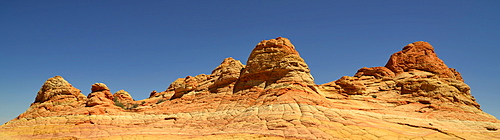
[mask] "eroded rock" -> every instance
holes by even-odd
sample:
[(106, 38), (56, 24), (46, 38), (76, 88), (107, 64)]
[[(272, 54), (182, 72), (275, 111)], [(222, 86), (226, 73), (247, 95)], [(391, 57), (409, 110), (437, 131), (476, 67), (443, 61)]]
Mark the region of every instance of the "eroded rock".
[(204, 74), (177, 79), (163, 92), (152, 91), (149, 98), (136, 101), (123, 89), (112, 95), (106, 84), (98, 83), (92, 85), (92, 92), (86, 97), (59, 76), (50, 79), (43, 85), (34, 102), (27, 111), (15, 119), (0, 126), (0, 137), (6, 139), (188, 139), (428, 139), (496, 139), (500, 134), (497, 130), (500, 126), (500, 121), (488, 114), (481, 111), (479, 106), (471, 94), (470, 89), (461, 79), (459, 74), (454, 69), (450, 69), (435, 55), (432, 46), (424, 42), (416, 42), (407, 46), (400, 52), (394, 54), (385, 67), (361, 68), (353, 77), (345, 76), (337, 80), (320, 85), (315, 84), (308, 67), (287, 38), (277, 38), (260, 42), (251, 53), (246, 66), (231, 58), (227, 58), (208, 75)]
[(389, 69), (386, 67), (375, 67), (369, 68), (365, 67), (360, 69), (359, 69), (357, 73), (353, 76), (355, 77), (368, 76), (374, 76), (376, 78), (385, 78), (383, 77), (390, 78), (394, 78), (395, 76), (394, 72), (393, 72)]
[(98, 105), (113, 106), (114, 106), (113, 97), (109, 89), (105, 84), (101, 83), (97, 83), (93, 84), (91, 89), (92, 91), (93, 92), (89, 94), (87, 98), (88, 98), (87, 102), (87, 106), (90, 107)]
[(113, 98), (114, 100), (125, 101), (134, 101), (134, 100), (130, 94), (126, 91), (122, 89), (123, 90), (120, 90), (113, 94)]
[(56, 77), (49, 78), (44, 84), (39, 91), (36, 98), (35, 99), (35, 103), (39, 103), (47, 101), (52, 99), (58, 98), (55, 100), (59, 99), (74, 98), (79, 101), (85, 100), (86, 99), (84, 95), (83, 94), (82, 95), (80, 90), (75, 88), (62, 77), (60, 76), (54, 76)]
[(291, 87), (291, 85), (297, 84), (302, 85), (315, 85), (314, 80), (306, 63), (295, 49), (295, 48), (287, 38), (280, 37), (275, 39), (261, 41), (253, 50), (248, 59), (247, 64), (241, 73), (239, 80), (236, 85), (235, 91), (245, 90), (250, 88), (271, 89)]
[(226, 58), (218, 67), (213, 70), (211, 75), (217, 78), (213, 84), (212, 88), (213, 87), (223, 87), (229, 84), (236, 82), (239, 78), (241, 70), (245, 67), (239, 60), (236, 60), (232, 58)]
[(438, 58), (434, 51), (434, 48), (427, 42), (420, 41), (409, 44), (402, 49), (403, 50), (393, 54), (385, 66), (392, 71), (397, 74), (401, 73), (406, 72), (411, 69), (413, 69), (430, 72), (435, 74), (440, 77), (445, 78), (453, 78), (457, 80), (463, 81), (461, 75), (454, 69), (450, 69), (442, 60)]

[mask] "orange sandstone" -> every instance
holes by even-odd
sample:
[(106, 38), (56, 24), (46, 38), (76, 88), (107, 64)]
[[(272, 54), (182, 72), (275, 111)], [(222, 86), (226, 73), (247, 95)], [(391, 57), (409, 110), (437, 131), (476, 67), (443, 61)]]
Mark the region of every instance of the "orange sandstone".
[(446, 66), (442, 60), (437, 57), (432, 46), (425, 42), (412, 43), (393, 55), (384, 67), (362, 68), (353, 77), (345, 76), (335, 81), (320, 85), (315, 84), (310, 70), (305, 62), (288, 39), (281, 37), (260, 42), (251, 53), (246, 65), (232, 58), (227, 58), (208, 75), (204, 74), (177, 79), (163, 92), (152, 91), (148, 99), (136, 101), (124, 89), (112, 95), (106, 85), (99, 83), (92, 85), (92, 92), (86, 97), (60, 76), (49, 78), (39, 91), (34, 102), (27, 111), (0, 127), (0, 137), (6, 139), (500, 139), (500, 120), (482, 111), (458, 72)]

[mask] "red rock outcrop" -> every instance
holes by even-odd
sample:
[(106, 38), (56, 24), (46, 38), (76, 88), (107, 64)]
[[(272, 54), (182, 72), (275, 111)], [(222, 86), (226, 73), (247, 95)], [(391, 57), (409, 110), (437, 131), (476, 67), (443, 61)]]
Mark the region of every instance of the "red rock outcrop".
[(314, 85), (314, 80), (307, 65), (296, 50), (289, 40), (285, 38), (280, 37), (278, 38), (269, 40), (265, 40), (259, 43), (253, 50), (248, 59), (246, 67), (244, 68), (234, 90), (238, 91), (251, 88), (268, 89), (274, 89), (284, 87), (295, 84), (308, 85)]
[(212, 75), (217, 78), (214, 82), (211, 88), (215, 88), (224, 87), (228, 85), (229, 84), (234, 84), (239, 78), (241, 70), (246, 66), (241, 63), (241, 62), (230, 57), (225, 59), (224, 60), (219, 66), (212, 71), (211, 75)]
[(20, 118), (31, 118), (51, 116), (61, 115), (84, 114), (79, 110), (75, 110), (75, 108), (79, 108), (85, 105), (87, 99), (85, 95), (81, 94), (81, 91), (73, 86), (60, 76), (56, 76), (49, 79), (43, 84), (36, 97), (34, 102), (28, 110), (22, 114), (17, 117)]
[(121, 90), (117, 91), (117, 92), (113, 94), (113, 100), (124, 101), (134, 101), (134, 100), (128, 92), (124, 90)]
[(447, 67), (442, 60), (438, 58), (434, 51), (434, 48), (427, 42), (420, 41), (409, 44), (403, 48), (403, 50), (392, 55), (391, 56), (385, 67), (389, 68), (391, 70), (395, 73), (400, 73), (408, 71), (412, 69), (427, 71), (435, 74), (440, 77), (445, 78), (453, 78), (457, 80), (463, 81), (461, 76), (455, 69), (451, 69)]
[(0, 137), (7, 139), (500, 139), (500, 121), (488, 114), (481, 111), (479, 105), (470, 93), (470, 87), (465, 84), (454, 69), (449, 69), (437, 56), (430, 45), (424, 42), (416, 42), (406, 46), (403, 50), (394, 54), (385, 67), (361, 68), (353, 77), (345, 76), (338, 80), (320, 85), (315, 84), (308, 67), (288, 39), (282, 37), (260, 42), (251, 53), (246, 66), (239, 61), (228, 57), (208, 75), (204, 74), (177, 79), (163, 92), (152, 91), (149, 98), (136, 101), (124, 90), (118, 91), (113, 96), (105, 84), (99, 83), (92, 85), (92, 92), (86, 97), (59, 76), (47, 80), (38, 94), (35, 101), (25, 113), (0, 127)]
[[(388, 86), (375, 85), (378, 89), (389, 91), (396, 91), (399, 93), (393, 97), (398, 98), (404, 98), (409, 102), (419, 102), (428, 104), (459, 103), (475, 107), (479, 109), (479, 105), (471, 94), (469, 86), (465, 84), (459, 72), (452, 68), (448, 68), (444, 63), (434, 52), (434, 48), (427, 42), (420, 41), (409, 44), (403, 48), (403, 50), (392, 54), (385, 67), (362, 68), (350, 79), (354, 79), (352, 83), (358, 83), (356, 86), (352, 84), (342, 87), (349, 87), (347, 91), (358, 93), (378, 92), (377, 90), (367, 91), (368, 86), (360, 83), (386, 83), (388, 82), (392, 84)], [(376, 78), (374, 79), (361, 78), (364, 76), (373, 76)], [(345, 83), (342, 77), (337, 83)]]
[(368, 68), (364, 67), (364, 68), (359, 69), (355, 75), (354, 76), (354, 77), (369, 76), (373, 76), (377, 78), (385, 78), (383, 77), (389, 78), (393, 78), (395, 77), (395, 73), (386, 67), (376, 67)]
[(88, 98), (87, 103), (86, 105), (89, 107), (100, 105), (110, 106), (114, 105), (113, 99), (113, 95), (111, 93), (109, 89), (105, 84), (101, 83), (96, 83), (94, 84), (93, 84), (91, 89), (92, 93), (89, 94), (87, 98)]
[(48, 79), (41, 88), (38, 93), (34, 103), (39, 103), (44, 102), (50, 100), (62, 100), (66, 99), (73, 100), (82, 101), (86, 99), (84, 95), (80, 93), (82, 92), (81, 91), (75, 88), (60, 76), (56, 76)]
[[(200, 93), (206, 94), (210, 92), (212, 93), (231, 92), (235, 82), (239, 79), (240, 73), (244, 66), (241, 62), (232, 58), (225, 58), (219, 66), (214, 69), (210, 75), (202, 74), (195, 76), (188, 76), (184, 78), (179, 78), (172, 83), (170, 85), (165, 91), (161, 92), (152, 92), (149, 98), (161, 98), (167, 100), (171, 100), (183, 97), (184, 96), (193, 96)], [(230, 88), (231, 90), (227, 89)]]

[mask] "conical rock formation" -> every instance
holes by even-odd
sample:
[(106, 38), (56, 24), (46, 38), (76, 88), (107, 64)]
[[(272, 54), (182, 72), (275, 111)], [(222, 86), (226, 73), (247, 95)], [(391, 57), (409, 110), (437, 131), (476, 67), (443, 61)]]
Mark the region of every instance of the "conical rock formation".
[(225, 59), (224, 60), (218, 67), (213, 70), (211, 75), (212, 75), (217, 78), (212, 86), (213, 87), (223, 87), (229, 84), (236, 82), (239, 78), (241, 70), (245, 67), (241, 62), (230, 57)]
[(56, 77), (49, 78), (44, 84), (39, 91), (36, 97), (34, 102), (27, 111), (17, 117), (20, 118), (32, 118), (49, 116), (56, 115), (63, 115), (78, 114), (83, 112), (74, 109), (84, 106), (87, 99), (85, 95), (81, 94), (80, 90), (74, 87), (69, 83), (61, 76), (54, 76)]
[(52, 99), (53, 98), (57, 98), (61, 99), (72, 98), (79, 101), (85, 100), (85, 96), (81, 93), (81, 91), (73, 87), (73, 86), (60, 76), (56, 76), (48, 79), (41, 88), (38, 93), (36, 98), (35, 99), (35, 103), (38, 103), (47, 101)]
[(280, 38), (265, 40), (259, 43), (253, 50), (248, 59), (246, 67), (242, 71), (240, 78), (236, 85), (236, 91), (252, 88), (254, 87), (262, 89), (273, 89), (287, 87), (294, 84), (310, 85), (314, 85), (314, 80), (307, 65), (295, 49), (295, 48), (287, 38), (278, 37)]
[(409, 44), (403, 48), (403, 50), (392, 55), (391, 56), (385, 67), (390, 69), (396, 73), (401, 73), (406, 72), (412, 69), (427, 71), (435, 74), (440, 77), (445, 78), (453, 78), (457, 80), (463, 81), (461, 75), (454, 69), (448, 68), (441, 59), (438, 58), (434, 51), (434, 48), (427, 42), (420, 41)]
[[(360, 83), (374, 82), (379, 83), (383, 81), (388, 86), (377, 85), (373, 87), (389, 91), (393, 90), (398, 92), (392, 97), (400, 99), (405, 98), (406, 101), (411, 102), (419, 102), (427, 104), (438, 104), (446, 106), (447, 103), (459, 103), (475, 107), (479, 109), (479, 105), (470, 93), (470, 87), (464, 83), (460, 74), (454, 69), (447, 66), (434, 52), (434, 48), (427, 42), (420, 41), (409, 44), (403, 48), (403, 50), (392, 54), (385, 67), (361, 68), (351, 80)], [(369, 85), (362, 84), (358, 84), (354, 90), (349, 89), (348, 91), (362, 92), (366, 94), (378, 92), (381, 91), (376, 89), (370, 91)], [(363, 76), (374, 76), (376, 79), (371, 79), (363, 78)], [(385, 94), (381, 96), (387, 96), (391, 94)], [(341, 79), (337, 81), (346, 81)]]

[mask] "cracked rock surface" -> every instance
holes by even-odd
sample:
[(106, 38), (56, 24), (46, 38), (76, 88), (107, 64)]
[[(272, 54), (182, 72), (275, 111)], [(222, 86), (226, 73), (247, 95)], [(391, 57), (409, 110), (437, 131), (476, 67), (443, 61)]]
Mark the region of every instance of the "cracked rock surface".
[(337, 80), (321, 85), (315, 84), (308, 66), (288, 39), (282, 37), (260, 42), (251, 53), (246, 65), (232, 58), (227, 58), (209, 74), (203, 74), (176, 79), (165, 91), (152, 91), (148, 99), (134, 100), (124, 89), (112, 94), (104, 83), (92, 84), (92, 92), (87, 97), (60, 76), (49, 78), (41, 88), (30, 108), (16, 118), (0, 126), (0, 139), (7, 139), (500, 139), (500, 121), (488, 114), (483, 112), (460, 75), (456, 70), (449, 68), (437, 56), (428, 42), (417, 42), (407, 45), (403, 50), (392, 55), (386, 66), (360, 69), (353, 77), (345, 76)]

